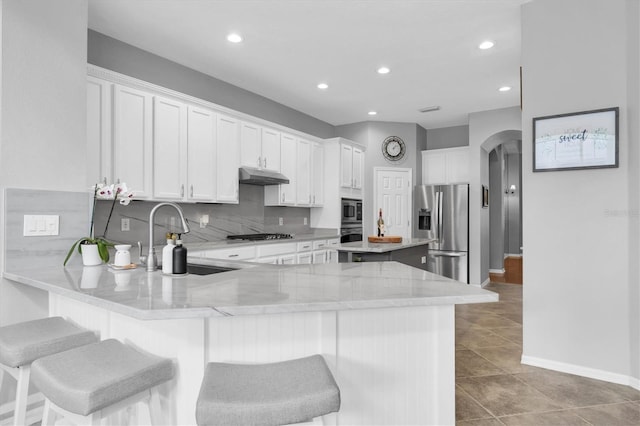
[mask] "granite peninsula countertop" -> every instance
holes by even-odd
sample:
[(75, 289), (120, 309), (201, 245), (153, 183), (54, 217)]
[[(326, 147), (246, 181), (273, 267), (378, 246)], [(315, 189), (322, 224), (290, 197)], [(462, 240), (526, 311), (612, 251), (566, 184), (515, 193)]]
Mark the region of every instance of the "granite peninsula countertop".
[[(321, 229), (314, 232), (306, 233), (291, 234), (292, 238), (253, 241), (247, 240), (226, 239), (213, 241), (201, 242), (190, 242), (184, 243), (188, 250), (209, 250), (248, 246), (257, 246), (271, 244), (281, 244), (294, 242), (333, 239), (339, 239), (340, 236), (337, 230)], [(163, 246), (156, 246), (156, 251), (161, 250)]]
[(379, 262), (295, 265), (269, 265), (199, 259), (197, 263), (240, 267), (236, 270), (206, 276), (190, 274), (183, 276), (168, 276), (159, 271), (148, 273), (142, 268), (120, 271), (114, 270), (105, 265), (88, 267), (76, 266), (69, 267), (55, 266), (13, 270), (3, 273), (4, 278), (112, 311), (144, 320), (268, 314), (316, 311), (327, 311), (494, 302), (498, 300), (498, 294), (396, 262)]
[(382, 253), (424, 245), (437, 241), (436, 239), (414, 238), (405, 238), (401, 243), (371, 243), (366, 240), (346, 243), (342, 243), (335, 249), (339, 251), (365, 253), (365, 252), (372, 253)]

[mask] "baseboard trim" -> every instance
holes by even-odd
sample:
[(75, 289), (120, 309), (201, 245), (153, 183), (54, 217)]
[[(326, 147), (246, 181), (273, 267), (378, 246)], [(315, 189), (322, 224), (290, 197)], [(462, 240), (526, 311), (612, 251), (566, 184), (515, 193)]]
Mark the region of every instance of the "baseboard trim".
[[(486, 286), (490, 283), (490, 278), (487, 278), (485, 281), (480, 284), (479, 285), (480, 288), (484, 288)], [(478, 286), (477, 284), (476, 286)]]
[(504, 268), (500, 269), (489, 269), (489, 273), (492, 274), (497, 274), (504, 275), (506, 271), (505, 270)]
[(636, 378), (612, 372), (555, 361), (534, 357), (527, 356), (523, 355), (521, 359), (522, 364), (533, 366), (580, 376), (609, 382), (617, 384), (626, 385), (634, 388), (640, 391), (640, 378)]

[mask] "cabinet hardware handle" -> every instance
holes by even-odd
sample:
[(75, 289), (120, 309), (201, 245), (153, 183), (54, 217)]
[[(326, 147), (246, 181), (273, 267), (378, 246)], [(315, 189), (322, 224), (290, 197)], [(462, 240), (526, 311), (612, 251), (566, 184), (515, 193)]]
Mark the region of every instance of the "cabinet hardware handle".
[(258, 167), (261, 167), (262, 161), (261, 162), (261, 158), (262, 157), (258, 156), (257, 163)]
[(118, 178), (117, 181), (118, 184), (120, 184), (120, 178)]
[(236, 254), (233, 254), (229, 255), (229, 257), (237, 257), (240, 255)]
[(313, 199), (313, 204), (317, 203), (316, 202), (316, 198), (314, 194)]
[(193, 198), (194, 190), (193, 185), (191, 185), (190, 188), (190, 197)]
[(285, 198), (285, 194), (283, 191), (282, 196), (282, 201), (284, 204)]
[(267, 166), (267, 158), (265, 157), (263, 161), (264, 165), (263, 163), (263, 166), (266, 170)]
[(107, 182), (107, 178), (106, 175), (103, 179), (103, 182), (106, 186)]
[(180, 197), (184, 197), (184, 184), (182, 184), (181, 187), (180, 193)]

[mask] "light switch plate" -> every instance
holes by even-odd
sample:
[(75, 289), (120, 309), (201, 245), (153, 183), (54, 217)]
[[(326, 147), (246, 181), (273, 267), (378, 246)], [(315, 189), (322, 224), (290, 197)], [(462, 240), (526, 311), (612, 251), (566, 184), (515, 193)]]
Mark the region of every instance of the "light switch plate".
[(59, 215), (24, 215), (24, 219), (23, 236), (55, 236), (59, 235)]

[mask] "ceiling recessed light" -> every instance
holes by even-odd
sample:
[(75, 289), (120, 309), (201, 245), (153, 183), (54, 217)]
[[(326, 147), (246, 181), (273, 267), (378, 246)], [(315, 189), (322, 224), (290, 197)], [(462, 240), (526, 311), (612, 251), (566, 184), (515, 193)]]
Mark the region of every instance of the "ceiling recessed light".
[(504, 86), (497, 89), (501, 92), (506, 92), (511, 90), (511, 87), (509, 86)]
[(378, 114), (377, 113), (376, 111), (369, 111), (368, 114), (369, 115), (373, 116)]
[(243, 38), (238, 34), (234, 33), (232, 33), (227, 36), (227, 40), (230, 42), (234, 43), (238, 43), (242, 42)]
[(480, 49), (484, 50), (492, 48), (494, 45), (495, 44), (491, 41), (487, 41), (489, 40), (483, 42), (477, 47)]
[(324, 83), (319, 83), (317, 86), (318, 89), (325, 90), (329, 88), (328, 84)]
[(391, 70), (387, 67), (383, 67), (385, 66), (378, 68), (377, 72), (380, 74), (388, 74), (390, 71)]

